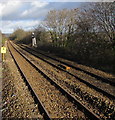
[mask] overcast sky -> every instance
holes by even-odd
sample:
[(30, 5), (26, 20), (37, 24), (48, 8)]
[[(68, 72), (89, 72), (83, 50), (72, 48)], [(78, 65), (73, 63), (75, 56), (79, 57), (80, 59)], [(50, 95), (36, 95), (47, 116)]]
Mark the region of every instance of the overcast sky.
[[(25, 30), (32, 30), (30, 29), (34, 28), (40, 24), (40, 23), (44, 18), (47, 15), (48, 11), (55, 9), (59, 9), (68, 8), (68, 9), (77, 8), (79, 7), (86, 2), (91, 0), (0, 0), (0, 29), (2, 32), (3, 33), (12, 33), (16, 28), (20, 27), (24, 29)], [(95, 0), (97, 1), (99, 0)]]

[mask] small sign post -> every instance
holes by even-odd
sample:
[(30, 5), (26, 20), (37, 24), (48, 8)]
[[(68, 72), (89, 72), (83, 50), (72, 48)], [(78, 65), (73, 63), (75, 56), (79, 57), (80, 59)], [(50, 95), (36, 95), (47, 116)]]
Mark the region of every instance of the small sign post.
[(6, 52), (6, 47), (2, 46), (4, 47), (1, 47), (2, 59), (3, 63), (5, 60), (5, 55), (4, 55)]

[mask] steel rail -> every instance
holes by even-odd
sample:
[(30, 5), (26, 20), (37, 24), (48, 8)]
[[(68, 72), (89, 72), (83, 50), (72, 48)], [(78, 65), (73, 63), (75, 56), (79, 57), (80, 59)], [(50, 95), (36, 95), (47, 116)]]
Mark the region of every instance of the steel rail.
[(46, 72), (41, 70), (32, 62), (24, 55), (11, 44), (16, 51), (22, 56), (27, 60), (25, 61), (28, 61), (37, 71), (51, 82), (51, 84), (55, 85), (55, 87), (56, 87), (65, 95), (66, 95), (71, 102), (77, 105), (78, 109), (79, 109), (84, 112), (85, 115), (91, 119), (100, 120), (100, 117), (97, 115), (91, 110), (90, 110), (78, 100), (74, 97), (76, 96), (74, 96), (70, 93), (66, 92), (68, 91), (66, 90), (58, 83), (52, 80), (53, 79), (49, 76), (48, 75)]
[[(37, 57), (45, 62), (46, 62), (56, 68), (65, 72), (79, 80), (81, 82), (82, 82), (91, 88), (92, 88), (106, 96), (110, 98), (115, 99), (115, 96), (99, 88), (94, 85), (93, 85), (90, 83), (80, 78), (73, 74), (68, 71), (67, 71), (52, 63), (44, 59), (39, 56), (32, 53), (31, 51), (24, 49), (25, 50), (30, 53), (36, 57)], [(23, 49), (22, 46), (21, 48)], [(29, 49), (29, 48), (28, 47), (28, 49)]]
[(91, 76), (96, 78), (98, 81), (98, 79), (102, 81), (110, 84), (114, 86), (115, 86), (115, 79), (113, 78), (105, 78), (101, 76), (95, 74), (85, 70), (78, 67), (76, 67), (68, 63), (62, 61), (58, 59), (54, 58), (50, 56), (40, 52), (41, 51), (37, 51), (34, 49), (32, 49), (26, 46), (23, 47), (25, 47), (39, 53), (40, 54), (45, 56), (56, 61), (61, 63), (62, 64), (66, 65), (75, 69), (83, 72)]
[(23, 73), (16, 60), (9, 47), (9, 45), (7, 45), (8, 47), (8, 49), (17, 67), (24, 81), (28, 87), (29, 91), (30, 89), (31, 94), (33, 97), (36, 104), (38, 104), (38, 108), (41, 114), (43, 115), (44, 119), (49, 120), (51, 120), (50, 117), (49, 113), (47, 111), (40, 100), (38, 96), (35, 92), (32, 87), (29, 83), (25, 74)]

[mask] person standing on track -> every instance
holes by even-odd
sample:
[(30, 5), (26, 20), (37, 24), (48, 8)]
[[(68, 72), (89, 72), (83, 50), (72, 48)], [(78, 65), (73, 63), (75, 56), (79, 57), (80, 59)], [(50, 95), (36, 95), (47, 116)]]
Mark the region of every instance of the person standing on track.
[(32, 47), (37, 47), (36, 39), (33, 31), (32, 36)]

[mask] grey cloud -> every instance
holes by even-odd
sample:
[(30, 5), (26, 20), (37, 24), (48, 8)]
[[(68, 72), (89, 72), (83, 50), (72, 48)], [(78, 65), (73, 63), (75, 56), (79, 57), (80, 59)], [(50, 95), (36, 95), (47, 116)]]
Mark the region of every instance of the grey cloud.
[[(31, 5), (31, 2), (23, 2), (23, 4), (16, 9), (10, 13), (6, 14), (3, 13), (2, 18), (2, 23), (5, 25), (1, 28), (0, 26), (0, 29), (2, 29), (2, 31), (6, 33), (9, 32), (13, 32), (13, 29), (18, 26), (23, 26), (23, 29), (28, 30), (26, 29), (31, 29), (31, 28), (40, 24), (40, 21), (44, 20), (45, 16), (47, 15), (48, 11), (55, 9), (59, 9), (58, 10), (66, 8), (69, 9), (76, 8), (80, 6), (82, 4), (80, 3), (74, 2), (70, 3), (66, 2), (52, 2), (48, 4), (43, 6), (44, 7), (35, 7)], [(7, 26), (6, 24), (7, 22)]]
[[(30, 3), (23, 3), (22, 7), (21, 7), (15, 11), (14, 10), (11, 14), (7, 15), (4, 15), (3, 13), (2, 20), (22, 20), (26, 19), (24, 20), (31, 19), (29, 20), (33, 19), (34, 20), (44, 18), (49, 10), (56, 9), (71, 8), (76, 8), (82, 3), (76, 3), (78, 2), (72, 3), (62, 2), (58, 3), (60, 2), (52, 2), (46, 5), (46, 6), (39, 8), (33, 8)], [(25, 11), (29, 12), (28, 13), (24, 15), (23, 16), (24, 12)]]

